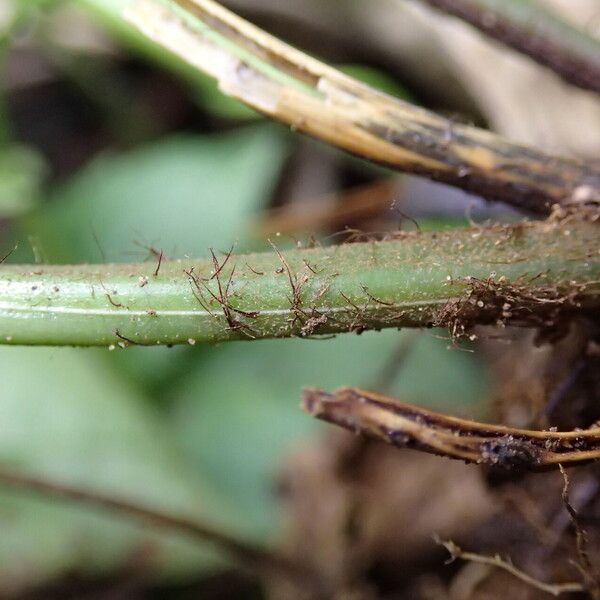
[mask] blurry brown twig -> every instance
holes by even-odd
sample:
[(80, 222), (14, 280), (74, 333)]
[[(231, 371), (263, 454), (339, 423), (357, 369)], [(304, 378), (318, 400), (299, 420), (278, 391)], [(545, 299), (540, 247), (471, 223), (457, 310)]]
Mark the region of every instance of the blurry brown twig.
[(211, 0), (174, 0), (184, 9), (185, 15), (154, 0), (139, 0), (126, 14), (136, 27), (156, 42), (216, 79), (222, 92), (239, 100), (270, 117), (352, 153), (398, 170), (419, 174), (478, 194), (488, 199), (503, 201), (524, 210), (540, 214), (547, 214), (553, 205), (597, 196), (600, 192), (600, 169), (591, 162), (549, 155), (540, 150), (516, 144), (487, 131), (461, 124), (378, 91), (301, 52), (254, 26)]
[(543, 470), (560, 467), (560, 464), (578, 464), (600, 459), (600, 428), (565, 432), (524, 430), (503, 426), (489, 425), (461, 419), (428, 410), (381, 395), (355, 388), (345, 387), (330, 394), (318, 389), (310, 388), (303, 392), (302, 406), (308, 413), (322, 420), (338, 425), (356, 433), (379, 439), (398, 447), (407, 447), (467, 462), (520, 470)]
[(0, 264), (2, 264), (4, 262), (16, 251), (17, 247), (18, 246), (15, 246), (9, 251), (4, 256), (0, 257)]
[(493, 556), (488, 556), (472, 552), (463, 551), (461, 547), (449, 540), (445, 541), (436, 536), (435, 541), (440, 545), (444, 546), (450, 555), (448, 563), (452, 562), (458, 559), (487, 565), (502, 569), (532, 587), (554, 596), (558, 596), (564, 593), (569, 593), (586, 591), (585, 586), (577, 582), (571, 582), (550, 584), (540, 581), (517, 568), (511, 563), (503, 559), (497, 554)]
[(421, 0), (442, 12), (459, 18), (506, 45), (528, 56), (540, 64), (549, 68), (570, 83), (584, 89), (600, 92), (600, 41), (568, 24), (544, 8), (542, 4), (519, 0), (519, 6), (515, 7), (515, 2), (510, 0)]
[(298, 232), (312, 232), (345, 227), (349, 222), (376, 216), (391, 208), (398, 188), (396, 181), (386, 179), (354, 187), (341, 192), (327, 195), (320, 198), (318, 202), (303, 203), (301, 212), (295, 205), (287, 205), (270, 210), (264, 214), (255, 226), (256, 235), (260, 237), (275, 233), (286, 234)]
[(263, 575), (284, 577), (298, 584), (320, 590), (322, 584), (317, 574), (283, 556), (278, 555), (260, 547), (238, 539), (201, 522), (189, 518), (160, 511), (129, 501), (121, 499), (98, 492), (16, 472), (0, 468), (0, 485), (15, 490), (34, 493), (46, 497), (75, 502), (91, 506), (132, 518), (155, 527), (178, 532), (198, 541), (211, 544), (231, 557), (243, 568), (257, 571)]
[(569, 494), (570, 481), (566, 472), (562, 465), (559, 465), (560, 470), (564, 483), (561, 496), (564, 505), (572, 525), (575, 531), (578, 560), (577, 566), (583, 577), (586, 582), (586, 588), (594, 600), (600, 600), (600, 577), (596, 574), (587, 549), (587, 536), (580, 523), (578, 513), (570, 501)]

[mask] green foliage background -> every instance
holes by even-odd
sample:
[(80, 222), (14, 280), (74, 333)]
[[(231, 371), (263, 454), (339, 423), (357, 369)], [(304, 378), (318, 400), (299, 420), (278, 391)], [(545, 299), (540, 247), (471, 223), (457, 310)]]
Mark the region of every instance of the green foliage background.
[[(383, 367), (408, 334), (388, 331), (333, 339), (242, 342), (213, 347), (143, 348), (104, 350), (1, 348), (0, 353), (0, 416), (0, 461), (28, 472), (122, 496), (155, 507), (198, 516), (241, 536), (265, 542), (277, 535), (279, 516), (275, 491), (277, 471), (288, 454), (320, 433), (322, 427), (298, 409), (301, 386), (375, 385)], [(249, 225), (271, 196), (295, 138), (281, 126), (264, 122), (255, 114), (218, 94), (212, 83), (154, 47), (124, 24), (120, 16), (125, 0), (83, 0), (74, 3), (98, 20), (126, 48), (187, 82), (198, 105), (217, 118), (235, 119), (228, 131), (211, 134), (183, 133), (142, 140), (131, 148), (102, 153), (65, 181), (44, 186), (45, 164), (34, 148), (24, 147), (8, 133), (0, 148), (0, 214), (12, 222), (19, 247), (9, 260), (33, 260), (32, 246), (44, 261), (64, 263), (143, 260), (146, 253), (140, 245), (159, 247), (170, 257), (206, 255), (209, 248), (261, 249), (248, 235)], [(30, 581), (42, 582), (70, 571), (106, 572), (118, 567), (145, 540), (151, 539), (161, 548), (158, 574), (174, 577), (211, 570), (222, 564), (213, 551), (85, 508), (28, 498), (4, 490), (0, 496), (0, 582), (13, 580), (19, 572)], [(451, 348), (437, 331), (418, 334), (409, 358), (389, 391), (410, 400), (443, 408), (477, 404), (486, 394), (486, 381), (473, 354)], [(403, 91), (385, 75), (359, 66), (352, 72), (398, 93)], [(18, 18), (30, 19), (35, 7), (16, 4), (26, 13)], [(1, 245), (9, 249), (15, 240), (4, 238)], [(53, 10), (55, 3), (45, 2), (42, 10)]]

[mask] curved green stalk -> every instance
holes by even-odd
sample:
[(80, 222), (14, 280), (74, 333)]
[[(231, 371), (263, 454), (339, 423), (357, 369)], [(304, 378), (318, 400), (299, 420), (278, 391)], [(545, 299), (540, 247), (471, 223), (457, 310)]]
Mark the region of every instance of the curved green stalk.
[(170, 344), (309, 335), (391, 327), (448, 325), (455, 334), (462, 334), (471, 324), (501, 321), (508, 324), (558, 327), (570, 313), (596, 309), (600, 303), (600, 256), (597, 249), (597, 225), (574, 220), (566, 223), (536, 223), (403, 235), (393, 240), (317, 248), (244, 255), (223, 254), (207, 259), (135, 264), (66, 266), (0, 265), (0, 342), (12, 344), (62, 345), (90, 345)]

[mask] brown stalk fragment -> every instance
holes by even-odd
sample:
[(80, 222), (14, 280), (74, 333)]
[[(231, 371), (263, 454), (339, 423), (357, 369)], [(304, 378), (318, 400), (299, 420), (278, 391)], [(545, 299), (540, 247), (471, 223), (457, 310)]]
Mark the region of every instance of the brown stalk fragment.
[(504, 426), (489, 425), (461, 419), (428, 410), (381, 395), (356, 388), (344, 387), (331, 394), (315, 388), (304, 389), (301, 407), (315, 417), (371, 438), (376, 438), (398, 447), (406, 447), (467, 462), (518, 470), (537, 470), (558, 469), (561, 465), (579, 464), (600, 459), (600, 428), (563, 432), (522, 430)]

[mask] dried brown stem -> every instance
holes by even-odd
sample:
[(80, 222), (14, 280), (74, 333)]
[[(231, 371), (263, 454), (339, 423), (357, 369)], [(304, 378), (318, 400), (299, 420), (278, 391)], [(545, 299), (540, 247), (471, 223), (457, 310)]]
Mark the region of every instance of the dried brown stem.
[(571, 582), (550, 584), (541, 581), (520, 570), (511, 563), (503, 559), (497, 554), (493, 556), (488, 556), (476, 553), (464, 551), (456, 544), (452, 540), (444, 541), (436, 536), (435, 541), (446, 548), (450, 555), (449, 563), (459, 559), (491, 566), (502, 569), (522, 581), (529, 586), (551, 595), (556, 596), (566, 593), (581, 592), (587, 590), (584, 586), (577, 582)]
[(178, 532), (203, 543), (209, 543), (226, 553), (243, 567), (270, 576), (281, 576), (306, 586), (321, 588), (321, 584), (316, 574), (286, 558), (268, 551), (258, 546), (245, 542), (205, 524), (186, 517), (167, 513), (146, 507), (132, 502), (89, 490), (0, 468), (0, 485), (15, 490), (37, 494), (45, 497), (74, 502), (98, 508), (132, 518), (154, 527)]
[(583, 89), (600, 92), (600, 43), (552, 15), (540, 5), (531, 6), (523, 1), (516, 11), (510, 0), (421, 0), (434, 8), (461, 19), (493, 38), (531, 58), (538, 63), (552, 70), (566, 81)]
[(540, 470), (559, 468), (560, 464), (568, 465), (589, 462), (600, 458), (600, 428), (563, 432), (522, 430), (504, 426), (488, 425), (449, 416), (428, 410), (381, 395), (355, 388), (344, 387), (331, 394), (313, 388), (305, 389), (301, 406), (313, 416), (366, 436), (379, 439), (398, 447), (407, 447), (467, 462), (502, 467), (507, 469)]
[(600, 170), (593, 164), (578, 159), (553, 156), (537, 149), (516, 144), (487, 131), (460, 124), (380, 92), (295, 49), (240, 18), (211, 0), (175, 0), (190, 15), (190, 19), (154, 0), (140, 0), (128, 13), (130, 20), (149, 37), (216, 79), (222, 91), (274, 119), (352, 153), (398, 170), (418, 174), (462, 188), (492, 200), (499, 200), (533, 213), (547, 214), (554, 205), (600, 196)]

